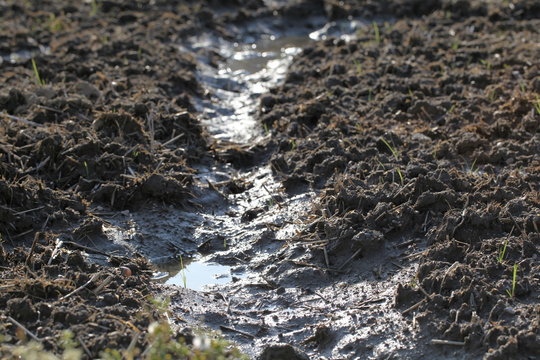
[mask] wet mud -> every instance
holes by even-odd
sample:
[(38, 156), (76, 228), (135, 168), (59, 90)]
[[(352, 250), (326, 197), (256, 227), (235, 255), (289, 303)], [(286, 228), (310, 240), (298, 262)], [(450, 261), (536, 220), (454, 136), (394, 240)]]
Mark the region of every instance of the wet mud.
[(485, 359), (536, 358), (540, 356), (540, 67), (540, 8), (535, 1), (333, 1), (163, 2), (0, 2), (0, 236), (0, 327), (12, 344), (20, 341), (21, 324), (49, 349), (58, 352), (63, 329), (71, 330), (89, 358), (96, 358), (106, 348), (146, 347), (143, 338), (151, 322), (162, 316), (151, 308), (151, 298), (163, 296), (170, 298), (170, 321), (189, 344), (193, 329), (218, 330), (253, 359)]

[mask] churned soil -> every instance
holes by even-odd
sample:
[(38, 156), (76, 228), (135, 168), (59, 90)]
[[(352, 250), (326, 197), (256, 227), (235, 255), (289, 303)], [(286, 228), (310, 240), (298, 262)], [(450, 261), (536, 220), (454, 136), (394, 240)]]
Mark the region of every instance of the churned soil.
[[(59, 340), (66, 336), (65, 331), (69, 329), (77, 346), (84, 349), (86, 358), (96, 358), (107, 349), (125, 349), (133, 342), (132, 346), (142, 349), (147, 345), (144, 336), (150, 324), (161, 319), (161, 315), (152, 307), (147, 298), (151, 295), (149, 284), (149, 264), (143, 259), (116, 259), (115, 265), (125, 265), (113, 270), (88, 262), (78, 249), (55, 251), (39, 235), (32, 250), (17, 249), (11, 253), (0, 248), (1, 284), (2, 295), (0, 299), (2, 323), (1, 328), (3, 335), (11, 335), (7, 342), (13, 342), (26, 338), (40, 342), (46, 349), (61, 352), (62, 346)], [(1, 357), (11, 358), (10, 354), (5, 348), (0, 348)], [(18, 326), (23, 323), (24, 330)]]
[[(312, 250), (302, 254), (302, 264), (331, 273), (335, 282), (347, 267), (381, 256), (383, 248), (401, 249), (399, 267), (418, 267), (408, 281), (394, 280), (388, 283), (394, 294), (393, 304), (410, 326), (398, 334), (421, 333), (438, 349), (453, 346), (461, 351), (455, 357), (497, 359), (540, 357), (540, 7), (537, 1), (386, 0), (344, 1), (128, 1), (101, 0), (85, 2), (56, 1), (22, 2), (0, 1), (0, 329), (12, 344), (23, 338), (20, 323), (52, 351), (59, 352), (62, 331), (70, 329), (91, 359), (107, 348), (145, 347), (143, 332), (160, 316), (149, 304), (158, 287), (149, 280), (153, 271), (145, 258), (111, 253), (103, 233), (104, 215), (136, 210), (144, 204), (179, 207), (198, 213), (195, 185), (196, 167), (226, 161), (233, 167), (263, 166), (267, 160), (288, 197), (312, 190), (318, 195), (293, 241)], [(183, 45), (188, 37), (204, 33), (229, 40), (243, 41), (235, 31), (246, 22), (265, 17), (281, 17), (286, 24), (301, 16), (321, 16), (337, 21), (361, 17), (367, 23), (351, 38), (330, 37), (310, 43), (295, 59), (283, 84), (261, 97), (257, 118), (270, 135), (248, 156), (231, 148), (223, 149), (205, 131), (196, 108), (196, 100), (210, 97), (197, 74), (201, 55), (214, 67), (225, 59), (210, 50), (194, 53)], [(401, 356), (398, 348), (382, 355), (355, 345), (340, 353), (343, 358)], [(296, 259), (294, 251), (286, 251), (263, 267), (269, 276), (282, 265)], [(327, 344), (324, 327), (316, 338), (294, 345), (306, 350), (313, 343)], [(266, 349), (262, 359), (274, 350), (304, 358), (288, 345)], [(225, 184), (233, 195), (247, 190), (231, 182)], [(289, 296), (278, 283), (275, 288), (283, 298)], [(246, 214), (245, 224), (260, 215)], [(408, 351), (404, 358), (422, 356)]]
[[(299, 242), (308, 241), (324, 247), (329, 259), (341, 259), (353, 254), (373, 258), (386, 242), (409, 250), (406, 259), (420, 262), (416, 276), (396, 288), (395, 305), (413, 319), (413, 323), (437, 339), (456, 341), (476, 356), (492, 359), (537, 356), (540, 352), (540, 209), (540, 89), (539, 6), (532, 2), (429, 2), (410, 2), (403, 13), (430, 13), (422, 18), (396, 18), (367, 27), (352, 42), (332, 37), (307, 47), (295, 60), (283, 85), (261, 99), (260, 119), (273, 132), (277, 150), (271, 160), (272, 167), (290, 193), (300, 192), (307, 187), (321, 189), (320, 198), (313, 208), (309, 226), (296, 237)], [(335, 17), (364, 13), (365, 9), (350, 2), (341, 2), (334, 7)], [(319, 251), (312, 261), (322, 267), (326, 263), (323, 253)]]
[[(201, 92), (194, 74), (196, 65), (192, 57), (178, 50), (177, 43), (184, 32), (192, 31), (197, 26), (188, 24), (181, 14), (188, 11), (179, 6), (176, 14), (167, 10), (176, 8), (164, 5), (152, 7), (134, 2), (127, 4), (112, 2), (99, 3), (96, 15), (89, 4), (73, 5), (67, 2), (38, 3), (32, 5), (2, 4), (3, 39), (1, 52), (5, 55), (14, 54), (13, 61), (3, 60), (1, 76), (3, 85), (0, 106), (4, 112), (1, 139), (1, 209), (0, 231), (8, 241), (15, 241), (27, 232), (58, 226), (63, 228), (76, 226), (82, 218), (88, 218), (90, 204), (105, 203), (114, 209), (124, 209), (140, 201), (151, 199), (183, 203), (188, 199), (192, 171), (189, 166), (190, 159), (201, 156), (207, 148), (202, 128), (193, 115), (190, 97)], [(30, 57), (16, 57), (31, 52), (39, 77), (38, 81)]]
[[(195, 56), (179, 49), (182, 39), (195, 33), (205, 31), (227, 36), (223, 23), (244, 17), (249, 4), (242, 11), (236, 2), (199, 2), (95, 1), (90, 2), (52, 1), (26, 2), (0, 1), (0, 200), (0, 312), (2, 333), (10, 336), (7, 341), (15, 343), (23, 338), (32, 339), (16, 322), (25, 327), (49, 350), (60, 351), (60, 339), (64, 330), (71, 330), (79, 346), (86, 346), (84, 357), (95, 358), (106, 349), (126, 349), (130, 344), (144, 349), (149, 323), (160, 319), (150, 302), (152, 272), (146, 259), (114, 256), (109, 245), (96, 245), (95, 239), (103, 239), (103, 221), (98, 212), (129, 210), (147, 202), (188, 207), (191, 197), (192, 165), (209, 156), (209, 140), (196, 116), (192, 98), (204, 95), (197, 80)], [(218, 19), (210, 9), (227, 5), (232, 7)], [(102, 257), (99, 265), (88, 259), (88, 254)]]

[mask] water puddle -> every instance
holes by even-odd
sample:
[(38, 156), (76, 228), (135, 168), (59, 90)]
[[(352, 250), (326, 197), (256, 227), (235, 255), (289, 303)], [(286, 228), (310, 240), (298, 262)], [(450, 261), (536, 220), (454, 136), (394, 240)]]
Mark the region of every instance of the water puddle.
[(271, 75), (275, 76), (284, 72), (279, 70), (282, 65), (282, 60), (289, 60), (289, 57), (296, 55), (300, 50), (311, 42), (310, 38), (306, 36), (293, 35), (276, 38), (274, 35), (266, 35), (256, 42), (252, 44), (243, 44), (245, 45), (234, 44), (235, 51), (231, 58), (227, 61), (226, 67), (226, 71), (234, 73), (254, 74), (261, 71), (271, 71), (278, 68), (278, 73), (273, 72)]
[[(255, 241), (258, 245), (258, 253), (253, 258), (260, 258), (270, 256), (300, 229), (296, 221), (307, 210), (316, 194), (310, 191), (290, 198), (280, 192), (281, 184), (274, 176), (268, 163), (247, 171), (238, 171), (227, 165), (215, 163), (196, 167), (197, 201), (201, 211), (196, 211), (171, 208), (160, 208), (116, 214), (104, 228), (105, 235), (117, 245), (145, 255), (162, 271), (166, 272), (161, 282), (182, 286), (197, 290), (210, 285), (221, 285), (234, 280), (229, 267), (199, 260), (188, 263), (183, 271), (179, 262), (169, 265), (172, 259), (194, 257), (200, 260), (199, 245), (208, 244), (208, 251), (203, 255), (212, 254), (216, 258), (227, 256), (225, 247), (217, 239), (226, 238), (228, 246), (249, 253)], [(362, 26), (370, 26), (367, 21), (334, 22), (326, 24), (319, 19), (309, 19), (290, 26), (270, 26), (257, 22), (255, 28), (246, 30), (242, 43), (235, 43), (210, 35), (201, 35), (191, 38), (189, 43), (181, 44), (179, 48), (194, 55), (198, 61), (198, 80), (206, 90), (206, 95), (201, 98), (194, 98), (201, 120), (215, 140), (240, 144), (254, 144), (266, 135), (256, 116), (261, 95), (282, 82), (295, 55), (315, 40), (330, 37), (354, 36)], [(239, 194), (228, 195), (224, 200), (208, 188), (208, 183), (217, 184), (235, 178), (249, 185), (247, 190)], [(209, 54), (219, 54), (224, 61), (219, 65), (210, 65)], [(241, 220), (250, 212), (256, 217), (251, 221)], [(258, 241), (267, 237), (271, 229), (273, 240)]]
[(227, 60), (216, 68), (209, 65), (207, 60), (200, 58), (199, 81), (211, 96), (196, 100), (197, 110), (202, 114), (201, 119), (211, 135), (219, 141), (247, 144), (256, 142), (264, 137), (264, 131), (255, 118), (259, 103), (260, 96), (277, 86), (283, 81), (295, 56), (314, 41), (334, 37), (348, 41), (356, 37), (360, 28), (371, 26), (367, 20), (348, 20), (324, 24), (319, 18), (299, 20), (299, 26), (276, 30), (274, 25), (262, 23), (261, 28), (248, 29), (242, 44), (229, 42), (206, 35), (193, 38), (189, 50), (199, 53), (210, 50)]
[[(199, 260), (185, 264), (184, 272), (176, 259), (180, 256), (200, 259), (199, 245), (208, 244), (208, 250), (205, 254), (212, 254), (217, 258), (226, 254), (225, 247), (215, 239), (226, 238), (229, 246), (249, 253), (254, 242), (267, 236), (269, 229), (276, 228), (272, 233), (273, 240), (258, 242), (258, 253), (255, 258), (270, 256), (300, 229), (295, 221), (308, 209), (316, 193), (308, 192), (289, 198), (280, 192), (280, 182), (276, 180), (268, 163), (247, 171), (237, 171), (226, 164), (217, 164), (196, 166), (197, 201), (203, 211), (196, 211), (171, 208), (150, 208), (145, 210), (115, 214), (104, 228), (105, 235), (118, 247), (123, 246), (134, 252), (142, 253), (162, 271), (166, 273), (161, 281), (183, 287), (185, 282), (187, 287), (197, 290), (210, 285), (221, 285), (234, 280), (229, 267)], [(198, 80), (207, 91), (207, 95), (199, 99), (195, 98), (201, 121), (205, 123), (210, 134), (218, 141), (246, 144), (254, 144), (266, 135), (256, 116), (261, 95), (282, 82), (295, 55), (315, 40), (323, 37), (356, 33), (359, 27), (365, 26), (367, 22), (335, 23), (324, 27), (320, 20), (314, 19), (301, 24), (276, 30), (267, 27), (265, 32), (255, 29), (248, 30), (241, 45), (209, 35), (200, 35), (191, 39), (191, 43), (178, 46), (198, 58)], [(250, 185), (246, 191), (223, 199), (208, 189), (208, 182), (218, 184), (236, 178)], [(211, 66), (209, 59), (204, 57), (211, 53), (216, 53), (226, 60), (218, 66)], [(251, 211), (256, 218), (252, 221), (244, 222), (241, 217)]]
[[(334, 37), (344, 39), (342, 40), (349, 41), (355, 39), (358, 35), (358, 31), (363, 28), (371, 26), (370, 22), (365, 19), (352, 19), (350, 20), (344, 20), (328, 22), (322, 27), (314, 32), (310, 33), (309, 37), (313, 40), (325, 40), (330, 37)], [(376, 19), (376, 23), (382, 21), (382, 19)]]
[[(214, 315), (234, 310), (236, 323), (246, 325), (241, 331), (251, 334), (266, 331), (266, 335), (245, 347), (249, 353), (274, 337), (283, 342), (297, 343), (306, 336), (306, 324), (324, 323), (328, 310), (340, 315), (343, 322), (335, 325), (346, 335), (350, 324), (360, 321), (348, 312), (347, 301), (361, 294), (381, 294), (386, 289), (377, 282), (358, 281), (357, 274), (364, 271), (370, 275), (371, 268), (356, 270), (350, 289), (341, 290), (321, 278), (320, 285), (316, 267), (302, 267), (303, 261), (298, 260), (298, 269), (293, 269), (289, 263), (281, 262), (279, 257), (294, 253), (301, 255), (304, 251), (301, 245), (288, 243), (305, 224), (304, 216), (317, 194), (311, 191), (291, 196), (284, 194), (279, 180), (275, 178), (269, 163), (247, 170), (239, 170), (225, 164), (214, 163), (197, 167), (196, 184), (198, 211), (193, 209), (159, 208), (119, 215), (110, 221), (112, 230), (107, 232), (108, 237), (141, 253), (151, 260), (161, 272), (153, 279), (165, 284), (199, 291), (212, 290), (228, 299), (225, 310), (209, 310), (207, 302), (198, 300), (189, 305), (189, 316), (201, 315), (209, 327), (223, 325), (223, 317)], [(336, 36), (346, 41), (358, 35), (358, 29), (372, 24), (361, 20), (344, 23), (331, 23), (315, 28), (295, 28), (289, 32), (260, 33), (240, 44), (209, 36), (194, 37), (191, 44), (182, 48), (199, 57), (198, 79), (207, 92), (203, 97), (194, 99), (201, 120), (217, 143), (254, 144), (267, 135), (256, 117), (261, 95), (282, 82), (295, 55), (315, 40), (327, 39)], [(236, 179), (248, 185), (244, 191), (236, 194), (217, 194), (207, 183), (218, 184)], [(225, 61), (220, 65), (211, 67), (207, 54), (219, 54)], [(286, 275), (277, 283), (270, 272), (265, 270), (274, 266)], [(186, 313), (186, 297), (176, 304), (179, 312)], [(366, 341), (364, 337), (357, 335), (346, 343)], [(385, 333), (391, 319), (381, 325), (379, 333)], [(305, 290), (313, 285), (318, 291), (308, 294)], [(377, 309), (383, 311), (385, 304), (379, 304)], [(206, 292), (190, 296), (208, 296)], [(232, 267), (217, 263), (236, 264)], [(179, 256), (183, 256), (183, 264), (178, 260)]]
[(50, 55), (50, 48), (45, 46), (40, 45), (38, 49), (24, 50), (19, 51), (11, 53), (0, 53), (0, 65), (4, 62), (15, 64), (24, 62), (38, 55)]
[(216, 68), (209, 65), (200, 65), (199, 80), (204, 85), (211, 96), (197, 100), (197, 109), (201, 114), (201, 119), (207, 128), (209, 133), (218, 141), (230, 142), (244, 144), (257, 142), (265, 136), (263, 129), (255, 119), (260, 96), (283, 81), (293, 57), (312, 41), (309, 28), (289, 34), (262, 34), (257, 39), (251, 38), (243, 44), (227, 42), (221, 39), (216, 39), (209, 37), (200, 37), (195, 39), (191, 49), (197, 52), (210, 48), (227, 60)]
[(202, 291), (207, 287), (214, 285), (224, 285), (232, 281), (237, 281), (242, 277), (242, 273), (232, 274), (230, 266), (223, 265), (204, 261), (200, 259), (185, 263), (181, 265), (180, 261), (166, 265), (160, 266), (161, 273), (153, 278), (167, 285), (174, 285), (198, 291)]

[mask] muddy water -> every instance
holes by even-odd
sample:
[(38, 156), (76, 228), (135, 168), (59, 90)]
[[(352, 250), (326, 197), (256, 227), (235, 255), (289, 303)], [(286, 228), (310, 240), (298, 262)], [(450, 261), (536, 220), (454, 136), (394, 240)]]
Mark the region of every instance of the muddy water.
[[(203, 122), (212, 136), (219, 141), (247, 144), (256, 142), (264, 136), (264, 131), (254, 118), (259, 101), (259, 97), (284, 79), (289, 64), (294, 56), (312, 40), (308, 36), (292, 35), (277, 38), (273, 35), (267, 35), (256, 41), (247, 44), (231, 43), (223, 43), (219, 50), (228, 60), (217, 68), (202, 66), (199, 80), (206, 85), (208, 93), (212, 94), (209, 99), (202, 99), (197, 102), (198, 109), (202, 115)], [(195, 50), (207, 46), (209, 40), (196, 42)]]
[(260, 96), (283, 81), (293, 57), (315, 40), (323, 40), (330, 37), (339, 37), (347, 41), (356, 37), (359, 29), (370, 25), (366, 20), (355, 20), (324, 23), (322, 18), (300, 19), (295, 27), (283, 27), (283, 24), (276, 24), (269, 20), (246, 26), (243, 43), (229, 42), (206, 35), (194, 38), (193, 43), (188, 49), (196, 53), (209, 49), (223, 56), (225, 61), (216, 68), (208, 65), (208, 60), (203, 57), (198, 58), (200, 65), (199, 81), (205, 85), (210, 97), (198, 100), (197, 107), (210, 134), (217, 140), (236, 143), (255, 143), (265, 135), (264, 130), (255, 119)]
[(196, 260), (185, 264), (181, 262), (170, 264), (166, 266), (161, 266), (167, 276), (161, 279), (165, 285), (171, 285), (180, 286), (198, 291), (209, 288), (213, 285), (223, 285), (233, 280), (237, 280), (242, 276), (241, 272), (233, 275), (231, 272), (231, 267), (214, 263), (209, 263), (202, 260)]
[(23, 50), (11, 53), (0, 53), (0, 64), (5, 61), (5, 62), (16, 63), (21, 63), (26, 61), (32, 58), (37, 55), (41, 54), (46, 55), (50, 54), (50, 48), (45, 46), (40, 45), (38, 49), (28, 50)]
[[(207, 285), (216, 284), (212, 267), (206, 265), (199, 251), (202, 243), (213, 257), (219, 258), (219, 250), (230, 250), (231, 246), (249, 249), (251, 242), (268, 229), (256, 221), (251, 224), (242, 223), (241, 216), (247, 211), (261, 208), (266, 222), (286, 222), (290, 223), (279, 231), (277, 238), (291, 237), (297, 227), (294, 223), (299, 214), (306, 210), (313, 194), (306, 194), (284, 201), (285, 196), (278, 191), (280, 186), (267, 164), (240, 173), (228, 165), (216, 164), (197, 166), (195, 195), (199, 204), (197, 209), (184, 209), (156, 207), (145, 208), (135, 212), (123, 211), (108, 218), (108, 223), (104, 228), (105, 233), (115, 244), (114, 250), (125, 248), (132, 252), (141, 254), (150, 259), (157, 267), (158, 272), (167, 273), (171, 283), (183, 285), (180, 269), (177, 265), (181, 256), (195, 268), (189, 274), (189, 283), (197, 284), (188, 288), (199, 290)], [(209, 95), (196, 101), (201, 118), (213, 138), (226, 143), (253, 144), (265, 136), (264, 130), (255, 119), (260, 95), (283, 80), (293, 56), (313, 40), (309, 37), (314, 25), (282, 31), (282, 35), (258, 34), (258, 30), (251, 30), (246, 36), (248, 43), (240, 44), (206, 36), (193, 38), (191, 45), (181, 47), (196, 54), (200, 54), (202, 49), (210, 49), (228, 59), (217, 67), (210, 66), (204, 55), (198, 55), (200, 67), (198, 77)], [(243, 193), (226, 198), (209, 189), (208, 183), (218, 183), (235, 179), (249, 184), (249, 189)], [(233, 277), (224, 277), (219, 283), (225, 282)], [(261, 36), (255, 39), (253, 32)], [(215, 264), (224, 259), (213, 260)]]
[[(320, 341), (327, 344), (314, 351), (311, 356), (339, 357), (361, 344), (381, 356), (397, 348), (411, 346), (403, 341), (389, 339), (383, 335), (391, 328), (407, 328), (398, 311), (388, 311), (393, 297), (393, 283), (413, 278), (414, 268), (397, 269), (387, 263), (398, 256), (392, 249), (379, 258), (367, 261), (349, 270), (346, 275), (327, 274), (308, 268), (298, 269), (289, 264), (279, 264), (279, 257), (289, 257), (291, 253), (309, 253), (307, 247), (289, 242), (305, 221), (301, 216), (315, 200), (316, 193), (307, 193), (288, 198), (281, 191), (267, 164), (248, 172), (232, 175), (254, 184), (249, 191), (231, 198), (231, 205), (203, 216), (204, 220), (195, 232), (202, 241), (211, 243), (211, 250), (207, 258), (233, 266), (229, 269), (245, 275), (241, 278), (227, 277), (216, 290), (223, 301), (211, 306), (204, 300), (194, 302), (189, 308), (194, 320), (201, 319), (204, 325), (223, 330), (227, 336), (233, 338), (251, 357), (268, 344), (279, 342), (299, 344), (319, 329), (329, 329), (328, 338)], [(213, 75), (209, 75), (212, 69), (203, 69), (203, 75), (221, 79), (207, 83), (214, 97), (198, 104), (212, 135), (219, 140), (250, 144), (265, 135), (254, 118), (260, 95), (283, 79), (292, 56), (315, 39), (344, 34), (346, 40), (354, 37), (359, 27), (366, 26), (367, 22), (358, 21), (350, 23), (332, 23), (312, 32), (284, 37), (262, 36), (258, 41), (241, 45), (235, 43), (227, 61)], [(253, 210), (261, 213), (256, 218), (246, 223), (237, 216)], [(181, 313), (188, 305), (172, 302)], [(373, 314), (378, 316), (377, 324), (365, 326), (374, 319)], [(221, 53), (228, 53), (230, 46), (226, 44)], [(216, 173), (202, 175), (201, 180)], [(232, 211), (237, 212), (236, 216), (230, 216)], [(229, 332), (230, 328), (240, 332)], [(216, 282), (213, 278), (207, 284)]]
[[(201, 116), (211, 135), (217, 140), (241, 144), (254, 143), (265, 136), (264, 130), (255, 119), (260, 96), (283, 80), (293, 56), (312, 41), (309, 31), (304, 28), (303, 35), (298, 35), (301, 31), (278, 37), (266, 34), (256, 41), (245, 44), (216, 41), (221, 47), (214, 49), (229, 59), (216, 68), (205, 65), (204, 59), (200, 59), (202, 64), (199, 78), (211, 97), (199, 100), (198, 105)], [(239, 174), (229, 167), (222, 165), (217, 165), (209, 168), (200, 167), (196, 176), (199, 183), (227, 181), (233, 178), (238, 178), (253, 184), (245, 194), (231, 197), (229, 205), (215, 207), (200, 214), (201, 223), (196, 225), (193, 232), (196, 241), (204, 243), (216, 236), (218, 231), (223, 241), (222, 250), (227, 249), (228, 243), (232, 244), (243, 241), (247, 243), (262, 232), (258, 229), (251, 229), (230, 215), (232, 210), (240, 214), (251, 209), (265, 209), (272, 213), (277, 213), (270, 220), (277, 218), (282, 206), (273, 199), (278, 192), (279, 185), (273, 177), (268, 165)], [(158, 266), (160, 271), (169, 274), (166, 284), (183, 286), (195, 290), (201, 290), (209, 285), (224, 284), (239, 277), (230, 275), (230, 267), (215, 263), (210, 264), (201, 259), (197, 253), (183, 271), (177, 260), (172, 266), (167, 263)], [(216, 39), (195, 39), (191, 49), (196, 52), (206, 46), (215, 46)], [(296, 199), (295, 203), (308, 202)], [(284, 217), (288, 218), (293, 214), (289, 213)]]
[[(398, 261), (399, 253), (391, 248), (375, 259), (367, 259), (341, 272), (334, 272), (310, 266), (310, 253), (323, 250), (290, 241), (308, 220), (302, 217), (317, 199), (317, 193), (309, 192), (290, 197), (283, 193), (268, 164), (240, 171), (226, 165), (215, 163), (197, 168), (195, 195), (199, 206), (194, 209), (153, 207), (130, 213), (125, 211), (110, 218), (108, 232), (116, 243), (144, 255), (153, 261), (171, 299), (172, 307), (182, 319), (178, 325), (201, 326), (221, 330), (253, 357), (268, 344), (279, 342), (298, 344), (317, 333), (329, 330), (323, 346), (308, 351), (308, 355), (338, 358), (361, 344), (372, 352), (383, 356), (394, 349), (414, 347), (411, 339), (389, 339), (383, 335), (392, 329), (404, 329), (408, 326), (397, 311), (390, 309), (393, 298), (393, 283), (409, 281), (413, 276), (415, 268), (391, 264)], [(267, 135), (255, 118), (260, 96), (283, 80), (293, 56), (314, 39), (322, 39), (343, 32), (346, 39), (354, 37), (358, 28), (368, 23), (359, 21), (347, 25), (331, 23), (314, 30), (314, 26), (273, 34), (249, 30), (243, 45), (214, 38), (195, 38), (188, 48), (199, 57), (199, 81), (206, 87), (206, 96), (196, 101), (200, 116), (212, 137), (221, 143), (253, 144)], [(232, 180), (248, 183), (247, 190), (239, 194), (225, 196), (213, 190), (208, 184)], [(227, 59), (216, 67), (209, 65), (208, 49)], [(181, 256), (185, 262), (184, 267), (178, 263)], [(378, 324), (370, 324), (375, 315)]]

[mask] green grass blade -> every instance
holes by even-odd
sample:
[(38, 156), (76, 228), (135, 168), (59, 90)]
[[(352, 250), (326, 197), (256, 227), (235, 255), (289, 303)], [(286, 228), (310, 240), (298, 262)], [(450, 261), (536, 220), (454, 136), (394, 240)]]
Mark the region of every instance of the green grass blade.
[(400, 169), (396, 167), (396, 170), (400, 178), (400, 182), (403, 187), (404, 184), (404, 177)]
[(397, 161), (398, 159), (399, 161), (399, 157), (397, 152), (384, 138), (380, 138), (382, 142), (386, 145), (391, 152)]
[(33, 57), (31, 60), (33, 69), (37, 84), (42, 86), (46, 84), (45, 83), (41, 78), (38, 70), (37, 65)]
[(375, 36), (375, 40), (377, 44), (380, 44), (381, 41), (380, 34), (378, 25), (374, 20), (373, 25)]
[(502, 263), (505, 257), (508, 243), (509, 239), (507, 238), (502, 248), (499, 253), (498, 262), (501, 263)]
[(516, 285), (517, 275), (518, 263), (514, 264), (513, 272), (512, 289), (512, 297), (515, 297), (515, 291)]
[(187, 289), (187, 276), (185, 272), (185, 265), (184, 267), (182, 256), (180, 256), (181, 274), (182, 281), (185, 289), (186, 287)]

